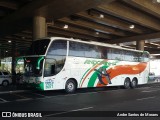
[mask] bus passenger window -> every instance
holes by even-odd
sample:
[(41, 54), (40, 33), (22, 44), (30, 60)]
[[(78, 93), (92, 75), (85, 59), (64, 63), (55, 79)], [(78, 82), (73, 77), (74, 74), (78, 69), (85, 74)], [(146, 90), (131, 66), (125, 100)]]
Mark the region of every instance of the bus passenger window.
[(53, 59), (46, 59), (45, 65), (44, 68), (44, 75), (45, 77), (54, 75), (55, 73), (55, 60)]

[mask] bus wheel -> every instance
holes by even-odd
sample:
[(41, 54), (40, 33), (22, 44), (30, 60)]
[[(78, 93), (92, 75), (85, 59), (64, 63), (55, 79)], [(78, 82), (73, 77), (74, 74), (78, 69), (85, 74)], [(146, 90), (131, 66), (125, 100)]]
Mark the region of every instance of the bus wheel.
[(138, 84), (138, 82), (137, 78), (133, 78), (132, 82), (131, 83), (131, 88), (136, 88)]
[(129, 89), (130, 87), (130, 85), (131, 83), (129, 78), (126, 78), (124, 82), (124, 87), (125, 89)]
[(75, 92), (76, 88), (76, 82), (73, 80), (71, 79), (67, 81), (65, 86), (65, 90), (67, 93), (71, 93)]

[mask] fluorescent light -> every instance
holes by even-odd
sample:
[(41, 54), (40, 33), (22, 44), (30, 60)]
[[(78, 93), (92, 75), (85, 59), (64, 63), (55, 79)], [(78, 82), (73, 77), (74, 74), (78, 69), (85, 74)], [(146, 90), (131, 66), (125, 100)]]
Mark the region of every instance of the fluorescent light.
[(96, 32), (97, 35), (99, 35), (99, 32)]
[(135, 25), (130, 25), (129, 27), (130, 29), (134, 29), (135, 27)]
[(11, 43), (10, 39), (8, 42)]
[(160, 0), (152, 0), (153, 3), (160, 3)]
[(63, 29), (64, 27), (64, 29), (68, 29), (68, 25), (64, 25)]
[(25, 39), (24, 35), (22, 38), (23, 39)]
[(101, 18), (104, 18), (104, 15), (102, 14), (101, 13), (99, 17)]

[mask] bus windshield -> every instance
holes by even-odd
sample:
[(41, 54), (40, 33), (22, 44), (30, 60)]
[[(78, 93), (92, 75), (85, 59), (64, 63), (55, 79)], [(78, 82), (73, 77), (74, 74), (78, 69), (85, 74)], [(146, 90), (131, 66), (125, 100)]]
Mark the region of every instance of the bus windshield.
[(24, 66), (25, 70), (24, 74), (25, 76), (38, 77), (42, 76), (42, 70), (44, 58), (43, 56), (41, 57), (28, 57), (24, 58)]
[(38, 40), (33, 42), (28, 52), (28, 55), (45, 55), (46, 51), (50, 41), (50, 39), (41, 39), (43, 40)]

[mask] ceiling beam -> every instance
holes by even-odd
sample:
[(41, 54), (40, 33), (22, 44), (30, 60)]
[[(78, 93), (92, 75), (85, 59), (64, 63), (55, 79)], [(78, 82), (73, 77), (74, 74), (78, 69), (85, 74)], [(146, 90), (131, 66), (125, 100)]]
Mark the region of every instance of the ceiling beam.
[(98, 32), (96, 35), (96, 31), (92, 30), (88, 30), (83, 28), (80, 28), (76, 26), (74, 26), (70, 24), (69, 23), (69, 28), (67, 29), (62, 28), (64, 27), (65, 23), (58, 21), (54, 22), (54, 25), (49, 27), (59, 28), (63, 30), (64, 30), (68, 31), (82, 34), (94, 37), (99, 37), (107, 39), (111, 39), (112, 37), (107, 34), (105, 34)]
[(159, 3), (154, 3), (153, 0), (122, 0), (129, 4), (133, 6), (146, 12), (150, 14), (155, 16), (156, 17), (160, 18), (160, 7)]
[(16, 36), (12, 37), (14, 36), (7, 36), (4, 38), (0, 38), (1, 43), (2, 41), (7, 42), (8, 42), (8, 40), (19, 42), (25, 42), (23, 43), (32, 42), (32, 40), (30, 39), (22, 39)]
[(160, 38), (160, 32), (155, 32), (157, 33), (145, 34), (139, 35), (128, 37), (121, 38), (117, 39), (110, 40), (106, 40), (106, 42), (114, 44), (117, 43), (129, 42), (134, 41), (142, 40), (153, 39)]
[(126, 36), (127, 34), (125, 32), (117, 30), (117, 29), (106, 26), (105, 26), (101, 24), (95, 23), (97, 22), (87, 21), (85, 20), (80, 18), (76, 20), (72, 20), (66, 17), (65, 18), (59, 19), (59, 21), (71, 24), (82, 27), (97, 31), (104, 32), (102, 33), (112, 34), (118, 36)]
[(18, 5), (15, 3), (4, 1), (0, 1), (0, 7), (5, 7), (6, 8), (15, 10), (18, 9)]
[[(22, 47), (29, 47), (31, 45), (29, 44), (21, 45), (23, 44), (19, 45), (16, 44), (16, 49)], [(0, 45), (0, 48), (11, 49), (12, 47), (12, 45)]]
[(72, 38), (76, 38), (84, 40), (93, 40), (97, 41), (100, 39), (93, 37), (81, 34), (76, 34), (78, 33), (71, 32), (64, 30), (56, 28), (49, 28), (48, 30), (48, 34), (53, 34), (54, 37), (54, 34), (64, 35)]
[[(65, 16), (69, 16), (70, 15), (96, 6), (105, 3), (109, 3), (113, 1), (115, 0), (112, 0), (90, 0), (70, 0), (68, 3), (68, 0), (35, 0), (29, 3), (28, 4), (12, 14), (9, 15), (3, 19), (0, 20), (0, 24), (1, 28), (0, 36), (4, 36), (4, 35), (16, 33), (21, 30), (26, 28), (28, 26), (27, 24), (29, 24), (31, 25), (32, 21), (32, 17), (36, 14), (37, 15), (45, 16), (44, 17), (56, 20)], [(25, 24), (23, 23), (28, 23), (26, 24)], [(13, 28), (15, 29), (10, 29)]]
[[(104, 13), (93, 10), (89, 10), (88, 12), (86, 11), (75, 14), (81, 17), (83, 17), (96, 22), (106, 25), (110, 26), (114, 28), (119, 28), (119, 29), (128, 31), (136, 33), (143, 33), (143, 30), (141, 26), (141, 28), (137, 26), (135, 29), (131, 29), (128, 27), (132, 24), (123, 20), (121, 20), (115, 17), (109, 16), (111, 15), (104, 14)], [(103, 15), (104, 17), (105, 18), (101, 18), (100, 15)]]
[(154, 30), (160, 30), (160, 21), (157, 19), (153, 18), (153, 17), (143, 13), (142, 11), (137, 11), (139, 10), (133, 9), (133, 8), (123, 4), (124, 3), (122, 3), (118, 1), (117, 1), (107, 5), (102, 5), (98, 6), (98, 10), (102, 11), (109, 14), (113, 15), (122, 19), (124, 19), (140, 25), (150, 28)]
[[(160, 54), (160, 50), (156, 51), (158, 50), (150, 50), (149, 53), (152, 54)], [(148, 51), (147, 49), (146, 51)]]
[(158, 47), (158, 46), (151, 43), (145, 43), (145, 46), (156, 48)]

